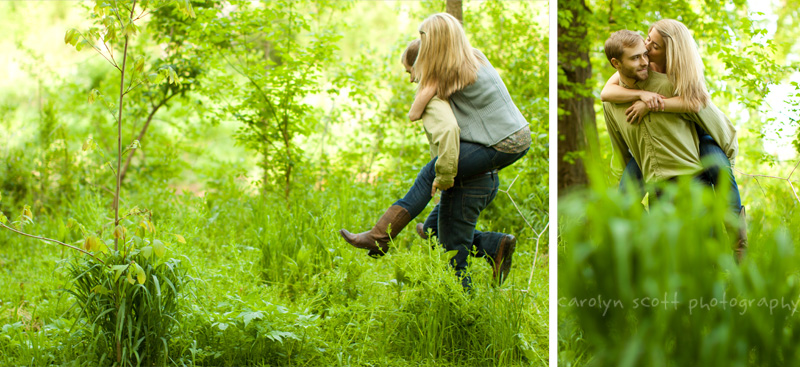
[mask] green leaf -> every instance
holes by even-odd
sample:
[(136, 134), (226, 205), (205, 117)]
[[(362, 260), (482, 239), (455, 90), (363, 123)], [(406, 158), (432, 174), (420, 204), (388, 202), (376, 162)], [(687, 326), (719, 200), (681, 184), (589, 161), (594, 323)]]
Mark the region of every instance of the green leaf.
[(140, 253), (146, 258), (148, 259), (152, 256), (153, 252), (153, 247), (151, 246), (145, 246), (140, 249)]
[[(92, 90), (89, 94), (89, 104), (94, 103), (94, 102), (100, 95), (100, 91), (96, 89), (92, 89)], [(86, 150), (86, 143), (93, 139), (90, 136), (89, 138), (83, 146), (83, 150)]]
[(141, 146), (139, 142), (139, 140), (135, 140), (123, 151), (122, 156), (124, 156), (130, 151), (140, 148)]
[(113, 233), (114, 238), (119, 239), (124, 237), (127, 231), (125, 227), (121, 225), (117, 225), (114, 230)]
[(186, 242), (185, 238), (181, 235), (177, 234), (173, 234), (177, 239), (178, 242), (184, 244), (186, 244)]
[(65, 44), (69, 44), (73, 46), (75, 46), (80, 37), (80, 33), (74, 28), (72, 28), (67, 31), (64, 38)]
[(222, 331), (223, 331), (227, 329), (229, 325), (226, 323), (220, 323), (216, 326)]
[(92, 47), (92, 44), (87, 41), (86, 39), (82, 40), (75, 45), (77, 51), (81, 51), (84, 47), (89, 46), (87, 47)]
[(83, 246), (86, 251), (92, 252), (99, 251), (104, 253), (108, 253), (108, 248), (105, 243), (104, 243), (98, 238), (94, 236), (90, 236), (86, 238)]
[(115, 265), (110, 268), (115, 272), (114, 282), (116, 282), (124, 271), (128, 268), (128, 265)]
[(129, 216), (135, 215), (141, 213), (141, 210), (137, 207), (139, 206), (135, 206), (129, 210), (127, 214)]
[(145, 61), (144, 58), (139, 58), (136, 62), (134, 69), (135, 70), (140, 73), (142, 73), (144, 69), (144, 65)]
[(265, 336), (270, 340), (276, 341), (282, 343), (283, 339), (287, 338), (292, 339), (299, 340), (297, 336), (293, 333), (289, 332), (284, 332), (276, 330), (274, 330)]
[(8, 220), (6, 216), (0, 210), (0, 223), (7, 224)]
[(153, 241), (153, 243), (152, 247), (156, 255), (157, 256), (162, 258), (165, 253), (166, 249), (164, 243), (161, 241), (157, 239)]
[(99, 284), (97, 285), (91, 289), (92, 292), (105, 295), (110, 294), (111, 292), (101, 284)]
[(243, 319), (245, 327), (247, 327), (250, 322), (255, 319), (261, 319), (265, 316), (264, 315), (261, 311), (258, 311), (254, 312), (244, 312), (239, 315), (244, 318)]
[(22, 215), (32, 220), (32, 214), (31, 209), (29, 205), (24, 205)]
[(139, 284), (144, 284), (146, 280), (146, 275), (144, 269), (139, 265), (135, 263), (134, 264), (134, 269), (135, 275)]
[(179, 10), (185, 15), (192, 18), (196, 18), (196, 15), (191, 4), (191, 0), (179, 0), (178, 3)]
[(131, 36), (135, 36), (138, 31), (138, 27), (131, 21), (124, 28), (123, 33), (126, 37)]

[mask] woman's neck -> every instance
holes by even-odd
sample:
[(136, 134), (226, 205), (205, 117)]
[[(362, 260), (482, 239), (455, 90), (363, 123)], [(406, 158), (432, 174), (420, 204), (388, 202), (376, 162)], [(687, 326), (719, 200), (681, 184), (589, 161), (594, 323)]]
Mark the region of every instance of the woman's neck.
[(660, 65), (654, 62), (651, 62), (649, 65), (650, 69), (653, 71), (661, 73), (666, 73), (666, 65)]

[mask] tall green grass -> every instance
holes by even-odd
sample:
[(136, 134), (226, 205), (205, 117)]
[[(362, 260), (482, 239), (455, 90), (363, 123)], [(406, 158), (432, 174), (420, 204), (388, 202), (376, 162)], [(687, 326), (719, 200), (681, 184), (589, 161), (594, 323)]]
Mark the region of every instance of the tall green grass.
[(639, 197), (622, 195), (614, 188), (608, 189), (599, 185), (563, 198), (559, 206), (559, 325), (559, 364), (563, 366), (642, 366), (761, 366), (796, 365), (800, 360), (796, 348), (800, 335), (800, 282), (800, 257), (793, 245), (800, 234), (796, 210), (778, 211), (796, 205), (787, 200), (771, 208), (754, 205), (748, 211), (750, 248), (747, 258), (738, 266), (734, 260), (731, 241), (724, 232), (722, 224), (726, 212), (725, 193), (716, 193), (698, 185), (683, 182), (664, 186), (661, 198), (651, 198), (648, 213)]
[[(167, 339), (166, 348), (151, 353), (153, 365), (206, 366), (329, 366), (373, 365), (378, 366), (459, 365), (502, 366), (546, 365), (548, 358), (548, 264), (540, 258), (547, 244), (543, 241), (538, 264), (532, 269), (536, 236), (505, 194), (498, 195), (493, 209), (499, 214), (480, 219), (479, 229), (507, 230), (520, 238), (509, 280), (501, 288), (491, 286), (491, 269), (483, 258), (472, 263), (475, 291), (466, 295), (447, 263), (448, 253), (417, 237), (412, 226), (424, 219), (425, 212), (396, 238), (388, 255), (375, 260), (344, 242), (337, 232), (340, 228), (366, 231), (407, 186), (415, 171), (392, 177), (380, 176), (372, 183), (353, 183), (344, 173), (330, 172), (325, 185), (315, 187), (316, 175), (298, 181), (307, 190), (297, 190), (289, 208), (278, 196), (255, 194), (249, 182), (237, 178), (242, 168), (233, 164), (221, 168), (205, 185), (204, 197), (178, 193), (160, 181), (146, 181), (130, 185), (126, 196), (142, 208), (151, 209), (158, 234), (181, 233), (188, 243), (169, 246), (170, 256), (181, 263), (186, 282), (177, 295), (175, 321), (159, 333)], [(53, 363), (74, 366), (96, 365), (100, 361), (91, 350), (107, 350), (107, 342), (80, 320), (81, 307), (72, 307), (78, 297), (58, 289), (74, 289), (68, 264), (74, 263), (70, 254), (50, 246), (0, 231), (0, 282), (15, 285), (0, 291), (0, 327), (7, 329), (0, 336), (0, 364), (8, 365)], [(88, 226), (100, 226), (108, 219), (99, 214), (107, 203), (103, 191), (84, 190), (67, 206), (54, 209), (53, 217), (37, 217), (32, 233), (58, 233), (58, 218), (72, 217)], [(529, 183), (521, 179), (509, 191), (537, 231), (544, 227), (544, 218), (529, 215), (536, 210), (524, 198), (535, 195)], [(31, 328), (14, 313), (19, 306), (32, 313), (40, 329)], [(81, 238), (68, 230), (62, 239), (69, 243)], [(528, 279), (534, 269), (534, 279), (529, 292)], [(517, 171), (524, 176), (526, 165)]]

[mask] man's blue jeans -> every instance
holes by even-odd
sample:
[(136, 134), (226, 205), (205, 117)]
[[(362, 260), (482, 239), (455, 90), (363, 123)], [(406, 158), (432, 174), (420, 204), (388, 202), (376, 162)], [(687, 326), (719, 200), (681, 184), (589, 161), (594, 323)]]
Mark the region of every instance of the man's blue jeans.
[[(741, 200), (738, 188), (729, 160), (724, 152), (711, 136), (706, 133), (701, 128), (697, 127), (699, 138), (699, 151), (701, 160), (705, 169), (698, 179), (707, 185), (713, 187), (719, 183), (727, 182), (729, 189), (729, 202), (730, 210), (738, 216), (741, 208)], [(643, 175), (636, 161), (632, 158), (626, 166), (623, 172), (619, 188), (624, 192), (630, 189), (628, 185), (632, 183), (641, 187), (643, 180)]]
[[(500, 152), (490, 147), (462, 141), (460, 145), (460, 151), (457, 176), (453, 187), (442, 192), (441, 200), (425, 221), (424, 230), (431, 229), (433, 233), (448, 250), (460, 250), (450, 263), (462, 277), (462, 282), (466, 287), (470, 282), (469, 277), (465, 277), (466, 259), (473, 249), (477, 252), (477, 256), (494, 256), (504, 233), (475, 231), (475, 226), (480, 213), (495, 198), (499, 184), (499, 178), (494, 171), (502, 169), (515, 162), (525, 155), (528, 150), (513, 154)], [(430, 194), (435, 174), (435, 166), (436, 158), (433, 158), (420, 172), (411, 188), (403, 198), (394, 203), (406, 209), (413, 219), (420, 214), (431, 198)]]
[(497, 194), (500, 181), (496, 170), (490, 172), (462, 180), (457, 180), (452, 188), (442, 192), (440, 202), (428, 217), (423, 228), (429, 227), (448, 251), (457, 250), (456, 255), (450, 260), (450, 264), (456, 271), (456, 275), (461, 279), (463, 288), (471, 288), (471, 279), (466, 270), (468, 264), (467, 259), (472, 253), (476, 257), (487, 257), (491, 258), (496, 254), (500, 242), (506, 234), (495, 232), (482, 232), (475, 229), (480, 213), (490, 204)]

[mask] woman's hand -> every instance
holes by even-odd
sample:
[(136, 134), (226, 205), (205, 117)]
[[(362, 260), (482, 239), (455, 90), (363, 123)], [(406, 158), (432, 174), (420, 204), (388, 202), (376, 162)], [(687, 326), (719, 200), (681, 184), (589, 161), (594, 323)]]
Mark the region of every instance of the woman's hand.
[(663, 111), (665, 107), (665, 100), (664, 102), (665, 97), (657, 93), (646, 91), (640, 91), (640, 100), (646, 104), (650, 111)]
[(650, 111), (649, 107), (644, 102), (640, 100), (633, 103), (626, 111), (626, 116), (627, 122), (634, 124), (641, 122), (642, 120)]

